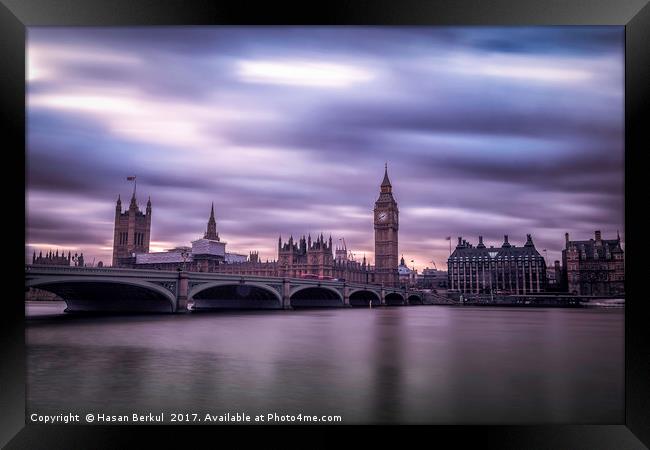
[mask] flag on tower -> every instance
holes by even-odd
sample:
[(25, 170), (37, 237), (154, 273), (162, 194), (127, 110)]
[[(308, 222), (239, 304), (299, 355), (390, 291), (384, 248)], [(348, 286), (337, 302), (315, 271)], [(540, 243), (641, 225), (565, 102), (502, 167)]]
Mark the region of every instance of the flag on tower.
[(132, 198), (132, 202), (134, 202), (136, 193), (137, 183), (136, 176), (127, 176), (127, 181), (134, 181), (134, 186)]
[(449, 236), (444, 239), (446, 240), (451, 240), (451, 236)]

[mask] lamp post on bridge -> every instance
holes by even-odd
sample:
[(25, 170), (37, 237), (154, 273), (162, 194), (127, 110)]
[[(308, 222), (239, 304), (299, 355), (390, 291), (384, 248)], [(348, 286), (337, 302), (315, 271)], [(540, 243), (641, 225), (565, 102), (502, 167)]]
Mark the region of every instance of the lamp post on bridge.
[(490, 286), (489, 286), (491, 298), (491, 303), (494, 303), (494, 298), (493, 294), (494, 288), (494, 284), (497, 284), (497, 289), (498, 287), (498, 278), (495, 279), (493, 284), (493, 277), (492, 268), (495, 267), (495, 272), (495, 276), (499, 276), (496, 273), (498, 271), (498, 267), (494, 266), (493, 265), (494, 260), (498, 254), (497, 250), (488, 252), (488, 253), (490, 257), (489, 263), (490, 279)]
[(412, 277), (411, 285), (414, 286), (415, 286), (416, 278), (416, 276), (414, 264), (415, 260), (412, 259), (410, 262), (412, 263), (412, 269), (411, 273)]
[(183, 263), (182, 270), (185, 271), (186, 271), (186, 262), (189, 256), (189, 252), (187, 250), (183, 250), (181, 253), (181, 258), (183, 259)]

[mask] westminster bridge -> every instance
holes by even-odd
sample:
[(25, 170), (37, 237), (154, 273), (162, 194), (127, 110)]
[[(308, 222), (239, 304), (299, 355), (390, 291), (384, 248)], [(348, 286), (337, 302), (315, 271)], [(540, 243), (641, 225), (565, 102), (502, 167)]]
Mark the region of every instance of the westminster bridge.
[(197, 272), (107, 268), (91, 268), (37, 265), (25, 265), (25, 288), (36, 288), (56, 294), (66, 302), (66, 311), (161, 312), (183, 312), (188, 310), (188, 304), (192, 305), (192, 310), (227, 309), (290, 309), (294, 308), (410, 305), (423, 304), (423, 296), (420, 292), (371, 284), (348, 283), (344, 281), (250, 276)]

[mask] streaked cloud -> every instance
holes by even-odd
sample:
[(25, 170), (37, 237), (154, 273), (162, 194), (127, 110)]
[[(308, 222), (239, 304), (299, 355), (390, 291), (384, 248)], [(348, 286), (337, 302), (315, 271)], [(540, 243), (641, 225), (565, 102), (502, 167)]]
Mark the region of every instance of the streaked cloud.
[(517, 245), (531, 232), (538, 248), (547, 248), (549, 260), (559, 258), (565, 230), (577, 238), (588, 238), (599, 228), (606, 238), (623, 231), (623, 135), (624, 33), (623, 27), (258, 27), (135, 28), (29, 28), (27, 46), (27, 250), (78, 249), (96, 260), (110, 261), (114, 207), (118, 193), (126, 203), (132, 187), (124, 178), (136, 173), (140, 205), (151, 195), (153, 205), (152, 250), (185, 245), (203, 233), (211, 202), (215, 203), (218, 231), (233, 252), (259, 250), (262, 259), (275, 259), (277, 238), (323, 232), (337, 243), (342, 236), (353, 253), (373, 259), (372, 209), (386, 160), (401, 214), (399, 250), (420, 269), (432, 263), (443, 269), (449, 249), (445, 236), (462, 236), (474, 242), (480, 234), (488, 245), (499, 245), (505, 233)]
[(243, 60), (238, 62), (238, 75), (243, 82), (253, 83), (272, 84), (327, 88), (346, 88), (355, 84), (369, 81), (374, 78), (372, 73), (361, 68), (349, 65), (314, 61), (296, 60), (270, 61)]

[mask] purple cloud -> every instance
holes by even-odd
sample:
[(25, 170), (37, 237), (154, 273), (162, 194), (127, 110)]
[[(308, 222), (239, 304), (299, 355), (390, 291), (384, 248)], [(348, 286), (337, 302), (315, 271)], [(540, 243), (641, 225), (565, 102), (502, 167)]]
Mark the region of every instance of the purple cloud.
[(623, 231), (624, 146), (623, 142), (624, 31), (622, 27), (438, 28), (416, 27), (189, 27), (185, 28), (29, 28), (28, 35), (27, 259), (33, 250), (53, 248), (80, 250), (91, 258), (110, 262), (114, 205), (118, 194), (128, 200), (131, 188), (124, 177), (137, 173), (140, 205), (151, 195), (153, 204), (152, 248), (159, 249), (185, 244), (203, 233), (211, 202), (215, 203), (218, 229), (231, 251), (259, 250), (262, 259), (275, 259), (277, 235), (331, 234), (336, 242), (342, 236), (357, 255), (373, 259), (372, 209), (387, 160), (400, 212), (400, 251), (419, 268), (445, 265), (449, 249), (445, 237), (461, 235), (474, 242), (482, 234), (487, 245), (500, 245), (504, 233), (517, 245), (531, 232), (538, 248), (548, 250), (549, 263), (559, 258), (566, 231), (576, 238), (588, 238), (599, 228), (606, 238)]

